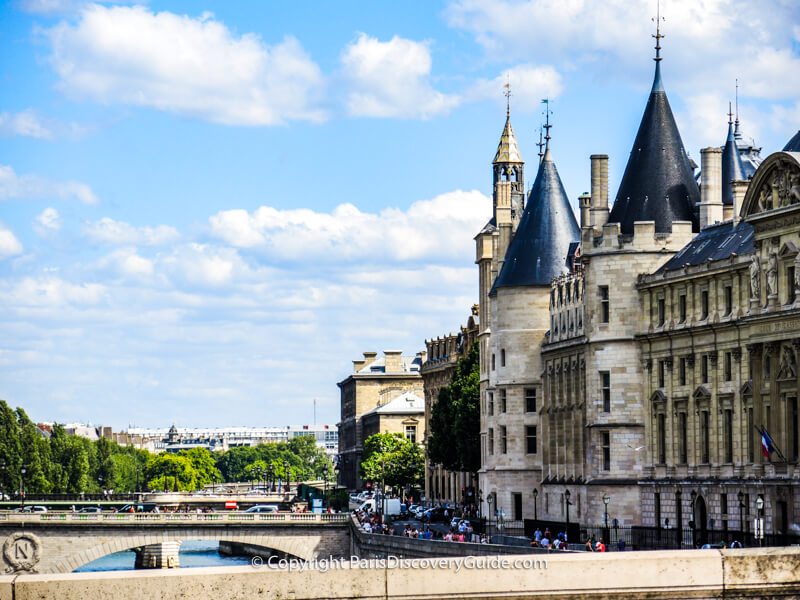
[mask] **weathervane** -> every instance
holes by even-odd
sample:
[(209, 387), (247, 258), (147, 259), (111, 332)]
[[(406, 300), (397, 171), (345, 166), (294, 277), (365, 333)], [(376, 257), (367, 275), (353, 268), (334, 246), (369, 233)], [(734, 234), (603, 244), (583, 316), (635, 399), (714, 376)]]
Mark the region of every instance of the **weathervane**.
[(661, 61), (660, 53), (661, 47), (660, 42), (664, 35), (660, 33), (660, 26), (661, 22), (666, 20), (660, 16), (660, 0), (657, 0), (657, 15), (654, 20), (657, 26), (656, 34), (652, 36), (656, 39), (656, 44), (655, 48), (656, 52), (656, 55), (654, 59), (657, 62)]
[(549, 141), (551, 138), (549, 131), (552, 126), (549, 122), (549, 117), (552, 112), (549, 107), (549, 98), (542, 99), (542, 103), (546, 105), (546, 109), (545, 114), (546, 118), (546, 122), (544, 126), (546, 133), (544, 137), (545, 141), (545, 149), (549, 149)]
[(510, 76), (511, 75), (507, 74), (507, 82), (504, 87), (507, 88), (503, 94), (507, 99), (507, 117), (510, 117), (510, 98), (512, 95), (510, 88)]

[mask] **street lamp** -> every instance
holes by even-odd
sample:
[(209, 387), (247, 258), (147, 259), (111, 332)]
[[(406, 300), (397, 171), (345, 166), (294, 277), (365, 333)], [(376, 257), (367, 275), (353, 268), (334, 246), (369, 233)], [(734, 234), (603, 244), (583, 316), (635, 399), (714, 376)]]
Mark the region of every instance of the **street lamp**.
[(25, 496), (24, 477), (27, 470), (26, 466), (22, 465), (20, 469), (20, 483), (21, 507), (24, 507)]
[(603, 498), (604, 506), (604, 526), (607, 530), (608, 528), (608, 506), (610, 499), (610, 497), (606, 494), (604, 494), (602, 500)]
[(0, 462), (0, 500), (5, 502), (5, 487), (4, 489), (7, 465), (5, 461)]
[(286, 491), (288, 492), (289, 488), (289, 484), (291, 481), (291, 473), (290, 466), (288, 462), (289, 461), (284, 461), (284, 465), (286, 482)]
[(537, 488), (533, 488), (534, 506), (534, 520), (538, 522), (538, 495), (539, 493)]
[(565, 500), (566, 516), (566, 521), (567, 527), (569, 524), (569, 508), (571, 504), (570, 500), (571, 494), (569, 490), (567, 489), (564, 493)]
[(757, 532), (757, 536), (759, 540), (759, 546), (763, 546), (764, 528), (764, 500), (763, 495), (759, 494), (756, 501), (756, 506), (758, 513)]

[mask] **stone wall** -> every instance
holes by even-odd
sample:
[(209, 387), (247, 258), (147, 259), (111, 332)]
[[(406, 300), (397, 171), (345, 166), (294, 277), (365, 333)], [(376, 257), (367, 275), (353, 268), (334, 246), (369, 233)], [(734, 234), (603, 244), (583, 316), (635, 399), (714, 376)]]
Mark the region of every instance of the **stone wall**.
[[(130, 600), (148, 599), (211, 598), (222, 600), (263, 597), (302, 600), (330, 598), (369, 600), (383, 598), (425, 599), (478, 598), (486, 600), (514, 598), (547, 598), (561, 600), (585, 600), (601, 598), (608, 600), (696, 599), (797, 598), (800, 593), (797, 570), (800, 559), (799, 549), (778, 549), (673, 551), (539, 555), (535, 568), (511, 568), (514, 560), (533, 560), (531, 556), (492, 557), (494, 564), (482, 569), (465, 567), (465, 563), (431, 562), (401, 565), (358, 563), (346, 567), (289, 572), (285, 569), (233, 567), (48, 575), (0, 576), (0, 600), (62, 600), (66, 598)], [(504, 557), (509, 561), (507, 569), (496, 565)], [(476, 559), (469, 563), (476, 567), (480, 562)]]

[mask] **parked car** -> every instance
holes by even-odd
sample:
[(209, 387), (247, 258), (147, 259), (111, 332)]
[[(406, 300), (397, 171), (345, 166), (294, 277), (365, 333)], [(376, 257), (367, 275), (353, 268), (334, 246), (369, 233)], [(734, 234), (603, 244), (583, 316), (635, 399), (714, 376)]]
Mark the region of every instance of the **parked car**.
[(279, 509), (277, 505), (257, 505), (252, 507), (251, 507), (244, 511), (246, 513), (260, 513), (275, 514), (279, 512)]
[(45, 506), (37, 505), (27, 505), (29, 506), (15, 508), (12, 512), (17, 513), (31, 514), (32, 513), (45, 513), (49, 511)]
[(132, 504), (128, 504), (116, 510), (117, 513), (148, 512), (155, 512), (157, 507), (156, 503), (150, 503), (146, 502), (144, 503)]
[(410, 514), (416, 518), (419, 519), (424, 511), (424, 509), (421, 505), (415, 504), (411, 504), (408, 508)]
[(78, 514), (87, 513), (101, 513), (103, 512), (101, 507), (97, 506), (88, 506), (80, 508), (77, 512)]

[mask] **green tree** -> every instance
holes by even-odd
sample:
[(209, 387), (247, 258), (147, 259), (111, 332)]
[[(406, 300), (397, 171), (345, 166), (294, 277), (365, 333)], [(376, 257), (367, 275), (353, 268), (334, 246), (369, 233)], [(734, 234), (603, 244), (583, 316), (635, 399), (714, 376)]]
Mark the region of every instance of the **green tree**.
[(212, 483), (212, 479), (219, 482), (222, 481), (222, 476), (218, 468), (216, 467), (214, 459), (209, 451), (205, 448), (198, 447), (179, 452), (179, 456), (183, 456), (189, 460), (195, 473), (195, 487), (192, 489), (202, 489), (203, 487)]
[(0, 400), (0, 470), (1, 486), (5, 493), (11, 495), (19, 488), (19, 468), (22, 463), (20, 440), (17, 418), (14, 412), (4, 400)]
[(391, 487), (404, 487), (408, 485), (419, 485), (422, 481), (424, 466), (424, 457), (422, 451), (418, 445), (408, 440), (401, 434), (382, 433), (373, 435), (365, 440), (363, 456), (360, 467), (362, 479), (378, 483), (383, 483)]
[(151, 457), (147, 465), (146, 476), (150, 490), (161, 490), (165, 489), (172, 490), (176, 487), (180, 490), (196, 490), (196, 473), (189, 458), (180, 455), (164, 452)]
[(220, 455), (216, 460), (216, 466), (225, 481), (230, 482), (244, 480), (244, 470), (246, 466), (260, 459), (259, 450), (253, 447), (242, 446), (232, 448)]
[(22, 463), (27, 471), (24, 475), (24, 488), (27, 493), (49, 493), (51, 485), (46, 477), (45, 468), (49, 463), (49, 445), (36, 426), (29, 418), (22, 408), (17, 408), (16, 412), (18, 420), (18, 426)]
[(450, 385), (441, 390), (437, 402), (431, 410), (430, 429), (428, 435), (428, 451), (430, 460), (434, 463), (443, 465), (448, 470), (476, 473), (480, 468), (480, 398), (479, 347), (476, 341), (465, 358), (459, 359), (453, 374)]
[(94, 444), (96, 463), (94, 478), (98, 488), (102, 490), (109, 489), (115, 489), (116, 477), (116, 463), (112, 458), (116, 444), (101, 436)]

